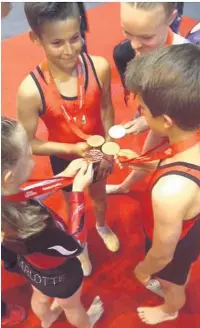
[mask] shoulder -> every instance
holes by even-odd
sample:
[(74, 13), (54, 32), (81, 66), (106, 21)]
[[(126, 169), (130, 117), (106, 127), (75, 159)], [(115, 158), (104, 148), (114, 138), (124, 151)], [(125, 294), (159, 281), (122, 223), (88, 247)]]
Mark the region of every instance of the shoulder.
[(178, 175), (172, 175), (167, 176), (163, 177), (157, 182), (152, 191), (152, 202), (154, 206), (157, 205), (162, 207), (170, 211), (182, 210), (184, 211), (191, 205), (194, 198), (199, 187), (198, 187), (196, 183), (189, 179), (185, 177)]
[(21, 96), (28, 97), (32, 97), (38, 95), (39, 92), (37, 87), (33, 79), (30, 74), (21, 82), (21, 83), (18, 89), (18, 94)]
[(108, 60), (103, 57), (97, 56), (90, 56), (90, 58), (92, 59), (97, 75), (100, 80), (103, 85), (104, 83), (107, 79), (110, 81), (110, 77), (111, 73), (110, 65), (108, 61)]
[(99, 56), (90, 56), (90, 57), (92, 60), (94, 64), (95, 68), (100, 69), (109, 69), (110, 67), (110, 65), (107, 59), (103, 57)]
[(29, 107), (35, 107), (39, 108), (42, 105), (40, 93), (36, 84), (30, 74), (21, 82), (21, 83), (18, 89), (17, 96), (18, 106), (20, 107), (24, 105), (27, 105), (27, 102), (32, 102), (28, 104), (31, 106)]

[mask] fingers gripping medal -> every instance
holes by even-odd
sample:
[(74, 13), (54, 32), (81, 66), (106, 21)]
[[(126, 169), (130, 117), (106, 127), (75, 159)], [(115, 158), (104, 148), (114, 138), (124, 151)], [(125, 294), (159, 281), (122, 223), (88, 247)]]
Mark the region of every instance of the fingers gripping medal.
[(120, 149), (119, 154), (118, 152), (118, 156), (123, 157), (128, 159), (132, 159), (138, 157), (139, 155), (137, 153), (130, 149)]

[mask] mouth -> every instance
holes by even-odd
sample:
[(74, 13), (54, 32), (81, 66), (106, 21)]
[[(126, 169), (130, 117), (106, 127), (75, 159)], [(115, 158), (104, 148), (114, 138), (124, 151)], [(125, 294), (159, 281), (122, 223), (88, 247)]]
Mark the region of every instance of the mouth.
[(71, 57), (61, 58), (62, 61), (72, 61), (76, 59), (76, 56)]

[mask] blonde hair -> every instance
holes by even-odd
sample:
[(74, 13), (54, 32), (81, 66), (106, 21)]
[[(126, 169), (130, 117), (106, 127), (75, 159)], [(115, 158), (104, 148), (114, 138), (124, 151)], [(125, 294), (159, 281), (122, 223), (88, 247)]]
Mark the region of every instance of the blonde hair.
[[(18, 203), (12, 202), (6, 200), (2, 196), (1, 203), (1, 208), (2, 228), (7, 224), (10, 228), (16, 231), (16, 236), (18, 237), (25, 238), (29, 236), (39, 232), (44, 229), (46, 224), (45, 222), (49, 215), (38, 205), (33, 205), (28, 202), (22, 202)], [(1, 149), (2, 161), (1, 159), (2, 167), (2, 175), (5, 174), (5, 171), (11, 169), (17, 165), (21, 155), (22, 151), (19, 140), (20, 126), (16, 121), (2, 116), (1, 121)]]
[(128, 2), (129, 5), (133, 7), (138, 9), (151, 10), (158, 8), (162, 6), (167, 16), (170, 16), (172, 13), (176, 8), (177, 3), (169, 2)]

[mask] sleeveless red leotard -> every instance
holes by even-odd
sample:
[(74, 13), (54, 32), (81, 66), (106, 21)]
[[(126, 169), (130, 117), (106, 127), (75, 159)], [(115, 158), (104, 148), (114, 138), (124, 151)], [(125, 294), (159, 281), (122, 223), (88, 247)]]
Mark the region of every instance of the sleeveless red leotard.
[[(62, 96), (63, 100), (66, 104), (67, 110), (71, 116), (76, 118), (76, 124), (85, 134), (90, 135), (98, 134), (104, 136), (104, 131), (101, 118), (101, 110), (102, 92), (100, 82), (99, 82), (95, 68), (91, 58), (87, 55), (83, 53), (81, 56), (85, 69), (85, 101), (82, 109), (77, 108), (79, 107), (74, 102), (77, 97), (72, 98)], [(72, 132), (64, 116), (63, 112), (54, 95), (44, 79), (43, 74), (39, 66), (37, 66), (35, 70), (30, 73), (37, 86), (40, 93), (43, 106), (41, 117), (47, 128), (48, 132), (48, 140), (51, 141), (65, 143), (75, 143), (84, 141)], [(83, 124), (83, 114), (85, 118), (85, 122)], [(68, 156), (63, 156), (66, 158), (71, 158)]]
[[(159, 179), (165, 176), (174, 174), (183, 176), (188, 178), (192, 180), (200, 186), (200, 166), (195, 165), (183, 162), (176, 162), (178, 163), (173, 163), (161, 166), (158, 166), (157, 170), (153, 174), (148, 184), (147, 190), (144, 194), (142, 201), (142, 216), (144, 231), (148, 238), (152, 241), (153, 237), (154, 223), (153, 211), (152, 206), (151, 196), (152, 190), (155, 185)], [(183, 222), (182, 233), (180, 239), (184, 238), (188, 232), (200, 218), (200, 212), (196, 217), (189, 220)]]

